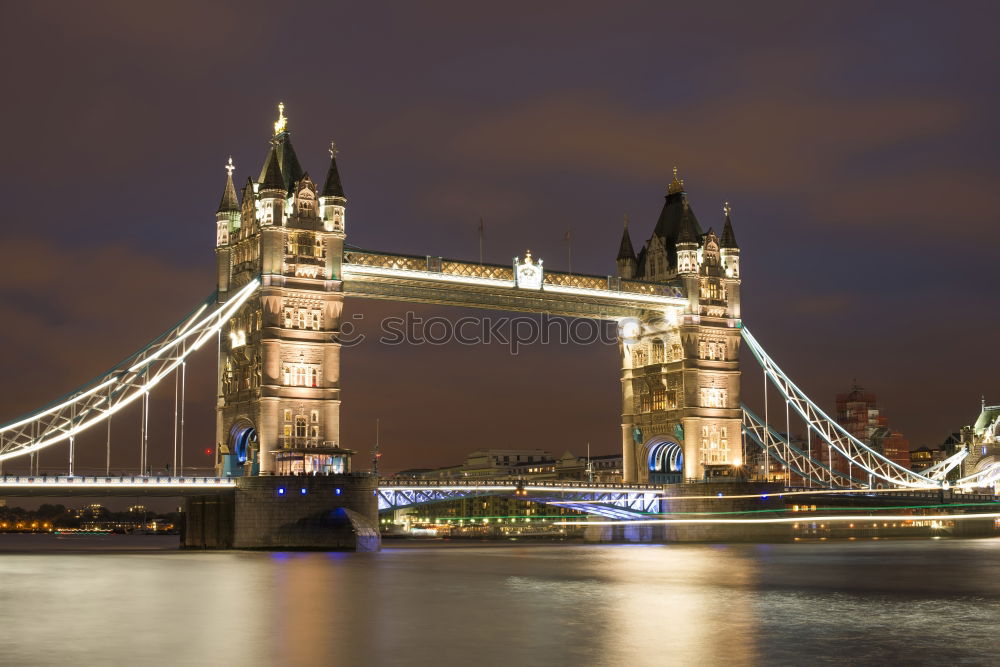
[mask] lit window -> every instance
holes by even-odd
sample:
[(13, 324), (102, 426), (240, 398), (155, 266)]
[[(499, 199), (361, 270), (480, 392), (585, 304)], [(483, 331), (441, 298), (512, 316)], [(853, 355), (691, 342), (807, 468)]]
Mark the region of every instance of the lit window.
[(283, 412), (283, 420), (286, 422), (290, 422), (292, 419), (292, 410), (286, 408)]
[(652, 410), (664, 410), (666, 407), (666, 392), (663, 387), (655, 387), (652, 393)]
[(312, 310), (312, 330), (320, 330), (320, 312), (317, 310)]
[(727, 399), (727, 389), (711, 388), (704, 387), (700, 389), (701, 407), (720, 408), (726, 407)]

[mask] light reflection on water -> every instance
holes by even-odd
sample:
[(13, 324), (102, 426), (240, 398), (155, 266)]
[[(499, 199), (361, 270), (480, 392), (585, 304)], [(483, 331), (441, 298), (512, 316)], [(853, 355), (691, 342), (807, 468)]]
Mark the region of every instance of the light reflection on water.
[(131, 546), (173, 546), (145, 538), (127, 538), (128, 552), (89, 551), (86, 539), (72, 543), (80, 551), (54, 551), (49, 536), (0, 535), (0, 664), (367, 665), (611, 665), (900, 664), (996, 664), (994, 636), (1000, 619), (1000, 539), (976, 540), (721, 546), (522, 546), (389, 548), (378, 554), (134, 551)]

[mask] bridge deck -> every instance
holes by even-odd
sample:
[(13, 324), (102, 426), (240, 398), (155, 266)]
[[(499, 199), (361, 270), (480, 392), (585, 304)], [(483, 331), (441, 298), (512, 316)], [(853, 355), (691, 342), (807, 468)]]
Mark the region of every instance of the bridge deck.
[(684, 306), (688, 301), (678, 287), (622, 279), (612, 276), (594, 276), (544, 271), (541, 289), (517, 287), (513, 267), (459, 261), (430, 256), (411, 256), (353, 250), (344, 252), (343, 287), (346, 296), (537, 313), (546, 313), (562, 316), (614, 320), (626, 317), (640, 317), (643, 312), (667, 306)]
[(232, 478), (200, 477), (134, 476), (6, 476), (0, 477), (0, 496), (96, 496), (100, 497), (117, 496), (153, 496), (170, 497), (189, 496), (232, 491), (236, 489), (236, 480)]

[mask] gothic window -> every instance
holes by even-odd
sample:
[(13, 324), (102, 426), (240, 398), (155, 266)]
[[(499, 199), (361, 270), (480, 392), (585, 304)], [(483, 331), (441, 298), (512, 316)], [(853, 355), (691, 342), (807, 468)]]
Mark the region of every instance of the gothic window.
[(287, 363), (283, 365), (284, 386), (293, 386), (317, 387), (319, 378), (319, 369), (316, 365), (297, 363)]
[(287, 437), (292, 437), (293, 429), (292, 424), (286, 423), (283, 427), (283, 433), (284, 437), (289, 438)]
[(646, 365), (646, 350), (640, 347), (635, 347), (632, 351), (632, 359), (634, 367), (640, 367)]
[(311, 313), (311, 328), (314, 330), (320, 330), (320, 311), (314, 309)]
[(706, 351), (706, 343), (704, 340), (700, 340), (698, 346), (698, 356), (703, 359), (707, 358)]
[(666, 392), (666, 405), (667, 409), (675, 409), (678, 407), (677, 402), (677, 394), (676, 390), (670, 390)]
[(727, 389), (704, 387), (700, 389), (701, 407), (718, 408), (725, 408), (727, 401)]
[(319, 436), (319, 427), (318, 425), (315, 425), (311, 426), (311, 437), (314, 438), (318, 438)]
[(652, 363), (664, 363), (664, 344), (662, 340), (654, 340), (652, 343)]
[(671, 350), (672, 348), (672, 358), (676, 360), (676, 359), (680, 359), (683, 357), (682, 352), (682, 348), (680, 344), (673, 344)]
[(299, 438), (304, 438), (307, 434), (307, 426), (306, 417), (303, 415), (297, 415), (295, 421), (295, 436)]
[(310, 418), (311, 422), (316, 423), (320, 422), (319, 421), (319, 411), (317, 410), (312, 410), (310, 414)]
[(291, 422), (292, 420), (292, 410), (286, 408), (283, 412), (283, 420), (286, 422)]
[(666, 409), (666, 390), (661, 386), (653, 389), (652, 396), (652, 410), (662, 410)]
[(651, 408), (651, 403), (649, 390), (647, 386), (643, 383), (640, 388), (639, 397), (639, 412), (649, 412)]

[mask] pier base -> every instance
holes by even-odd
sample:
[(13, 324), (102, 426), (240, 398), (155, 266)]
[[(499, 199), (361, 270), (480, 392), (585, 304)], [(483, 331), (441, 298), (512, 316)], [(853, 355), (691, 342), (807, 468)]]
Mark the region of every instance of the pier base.
[(334, 475), (330, 476), (268, 476), (239, 478), (235, 492), (188, 498), (183, 548), (232, 549), (377, 551), (381, 547), (377, 515), (376, 483), (373, 477), (359, 475)]

